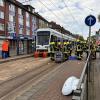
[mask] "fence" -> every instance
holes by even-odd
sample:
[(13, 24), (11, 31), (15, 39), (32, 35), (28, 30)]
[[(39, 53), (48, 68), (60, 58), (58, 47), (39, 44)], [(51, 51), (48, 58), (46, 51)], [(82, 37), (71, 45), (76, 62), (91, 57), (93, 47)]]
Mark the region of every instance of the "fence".
[(83, 70), (78, 84), (77, 88), (73, 93), (73, 95), (72, 100), (88, 100), (88, 81), (90, 81), (90, 72), (91, 58), (91, 51), (89, 54), (86, 62)]

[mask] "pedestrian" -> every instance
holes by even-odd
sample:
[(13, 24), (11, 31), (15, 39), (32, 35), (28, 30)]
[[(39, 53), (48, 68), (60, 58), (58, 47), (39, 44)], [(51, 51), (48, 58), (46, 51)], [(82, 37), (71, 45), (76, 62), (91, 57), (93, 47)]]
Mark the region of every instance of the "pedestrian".
[(9, 44), (8, 40), (4, 40), (3, 44), (2, 45), (2, 58), (7, 58), (9, 53)]

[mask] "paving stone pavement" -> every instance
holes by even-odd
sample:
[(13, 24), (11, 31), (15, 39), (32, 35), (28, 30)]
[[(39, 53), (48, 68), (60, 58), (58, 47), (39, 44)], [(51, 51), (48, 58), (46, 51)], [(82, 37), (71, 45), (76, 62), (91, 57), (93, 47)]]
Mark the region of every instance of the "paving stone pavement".
[(61, 90), (64, 83), (67, 78), (71, 76), (75, 76), (79, 78), (80, 76), (85, 63), (84, 61), (79, 61), (75, 60), (77, 61), (68, 61), (63, 64), (55, 70), (49, 73), (48, 72), (48, 76), (47, 74), (46, 77), (37, 84), (36, 85), (31, 87), (29, 90), (25, 92), (21, 95), (16, 98), (16, 100), (71, 100), (72, 96), (71, 95), (67, 96), (63, 96), (61, 93)]

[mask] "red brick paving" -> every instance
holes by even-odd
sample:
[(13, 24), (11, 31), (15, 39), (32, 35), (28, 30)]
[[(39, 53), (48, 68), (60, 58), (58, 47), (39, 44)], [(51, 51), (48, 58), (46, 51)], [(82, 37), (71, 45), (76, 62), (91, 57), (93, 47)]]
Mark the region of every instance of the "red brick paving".
[[(33, 87), (28, 91), (26, 92), (26, 97), (27, 99), (23, 99), (26, 100), (71, 100), (72, 96), (71, 95), (69, 96), (64, 96), (61, 94), (61, 90), (64, 83), (67, 78), (71, 76), (75, 76), (79, 78), (80, 76), (85, 63), (84, 61), (68, 61), (64, 63), (63, 66), (62, 66), (59, 68), (52, 74), (48, 75), (48, 77), (42, 80), (43, 81), (39, 83), (34, 87)], [(24, 100), (22, 99), (24, 97), (25, 98), (25, 94), (22, 94), (24, 95), (20, 95), (22, 96), (16, 99), (16, 100)], [(27, 92), (30, 93), (31, 93), (31, 96), (27, 97), (28, 96), (27, 93)], [(29, 91), (34, 91), (32, 92)]]

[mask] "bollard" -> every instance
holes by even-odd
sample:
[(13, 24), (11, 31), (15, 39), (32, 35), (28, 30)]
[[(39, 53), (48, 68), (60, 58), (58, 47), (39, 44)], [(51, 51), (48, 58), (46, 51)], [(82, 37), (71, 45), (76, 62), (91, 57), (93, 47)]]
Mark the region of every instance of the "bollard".
[(43, 52), (43, 58), (46, 58), (47, 56), (47, 52)]
[(36, 59), (39, 55), (39, 52), (35, 51), (34, 56)]

